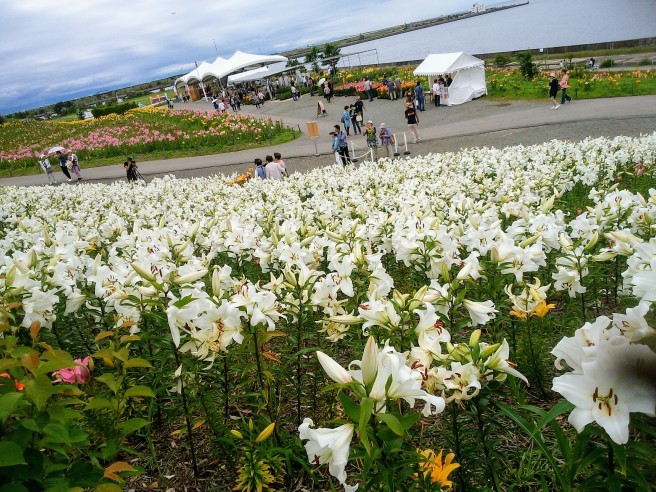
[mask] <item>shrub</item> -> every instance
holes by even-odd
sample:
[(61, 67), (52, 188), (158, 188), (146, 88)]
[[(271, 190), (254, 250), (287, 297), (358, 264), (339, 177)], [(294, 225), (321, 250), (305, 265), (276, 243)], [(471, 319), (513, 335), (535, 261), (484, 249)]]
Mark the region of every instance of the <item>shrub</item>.
[(605, 60), (600, 64), (601, 69), (602, 68), (609, 68), (615, 66), (615, 63), (613, 59), (609, 58)]
[(494, 57), (493, 63), (495, 67), (504, 67), (511, 63), (512, 59), (510, 57), (503, 55), (499, 54)]
[(93, 118), (97, 118), (111, 114), (122, 114), (128, 111), (128, 110), (136, 108), (137, 104), (134, 102), (129, 102), (110, 106), (100, 107), (92, 109)]
[(532, 60), (532, 55), (531, 51), (527, 50), (526, 51), (518, 52), (515, 56), (518, 61), (520, 65), (520, 69), (523, 75), (530, 78), (534, 77), (539, 71), (537, 67)]

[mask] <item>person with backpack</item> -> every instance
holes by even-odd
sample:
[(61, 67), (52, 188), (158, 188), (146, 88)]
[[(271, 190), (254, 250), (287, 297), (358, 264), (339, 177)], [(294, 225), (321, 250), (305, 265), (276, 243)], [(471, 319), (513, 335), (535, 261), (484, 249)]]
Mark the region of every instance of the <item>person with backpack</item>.
[(57, 185), (54, 175), (50, 162), (44, 154), (42, 154), (39, 161), (39, 165), (46, 174), (48, 179), (48, 185)]
[(348, 147), (347, 136), (345, 132), (341, 128), (337, 123), (334, 127), (335, 131), (333, 132), (334, 136), (333, 143), (333, 148), (339, 155), (343, 166), (345, 167), (350, 161), (350, 157)]
[(405, 117), (407, 121), (408, 126), (414, 137), (414, 143), (421, 141), (418, 133), (417, 126), (419, 123), (419, 118), (413, 103), (411, 102), (406, 103)]

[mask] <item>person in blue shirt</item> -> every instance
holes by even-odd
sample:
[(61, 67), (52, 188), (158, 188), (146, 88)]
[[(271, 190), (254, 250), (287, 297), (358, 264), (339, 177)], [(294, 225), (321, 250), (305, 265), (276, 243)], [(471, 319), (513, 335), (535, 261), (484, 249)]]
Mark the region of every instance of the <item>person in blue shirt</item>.
[(415, 91), (415, 93), (417, 101), (417, 109), (420, 111), (425, 111), (425, 103), (424, 90), (422, 86), (421, 87), (421, 82), (418, 80), (416, 84)]
[(254, 161), (255, 167), (254, 177), (262, 179), (267, 179), (266, 174), (266, 170), (261, 159), (257, 157)]
[(330, 133), (333, 137), (333, 143), (332, 141), (333, 150), (339, 154), (341, 162), (344, 167), (350, 162), (350, 157), (348, 147), (347, 136), (345, 132), (341, 130), (340, 125), (334, 125), (334, 131)]

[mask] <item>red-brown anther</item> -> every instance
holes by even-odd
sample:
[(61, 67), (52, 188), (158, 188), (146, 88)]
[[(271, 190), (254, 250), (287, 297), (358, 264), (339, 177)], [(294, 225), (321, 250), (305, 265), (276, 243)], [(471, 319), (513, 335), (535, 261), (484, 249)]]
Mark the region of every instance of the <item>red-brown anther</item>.
[(359, 305), (359, 308), (364, 310), (368, 310), (369, 308), (369, 304), (367, 303), (363, 303)]
[(321, 464), (320, 463), (319, 460), (319, 456), (315, 454), (313, 459), (312, 462), (317, 465)]
[(517, 365), (511, 361), (507, 359), (506, 358), (506, 362), (512, 369), (513, 367), (513, 369), (517, 367)]
[(423, 365), (418, 361), (414, 361), (411, 366), (411, 369), (415, 370), (416, 369), (420, 368), (418, 367), (423, 367)]
[(593, 398), (593, 402), (596, 402), (598, 397), (598, 387), (596, 387), (594, 392), (592, 396)]
[(422, 375), (422, 379), (423, 381), (427, 381), (428, 379), (428, 370), (427, 368), (421, 373)]

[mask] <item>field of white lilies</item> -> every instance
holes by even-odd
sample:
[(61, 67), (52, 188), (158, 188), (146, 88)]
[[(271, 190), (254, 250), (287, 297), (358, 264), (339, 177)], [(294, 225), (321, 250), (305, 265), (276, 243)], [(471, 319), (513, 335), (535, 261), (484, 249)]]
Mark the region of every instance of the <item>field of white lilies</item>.
[(126, 184), (1, 189), (0, 197), (0, 491), (136, 489), (146, 482), (165, 490), (353, 490), (649, 490), (656, 478), (656, 169), (656, 133), (638, 138), (590, 139), (576, 143), (556, 141), (529, 147), (487, 148), (370, 163), (346, 170), (332, 166), (280, 181), (251, 180), (239, 185), (228, 177), (157, 179), (145, 186)]

